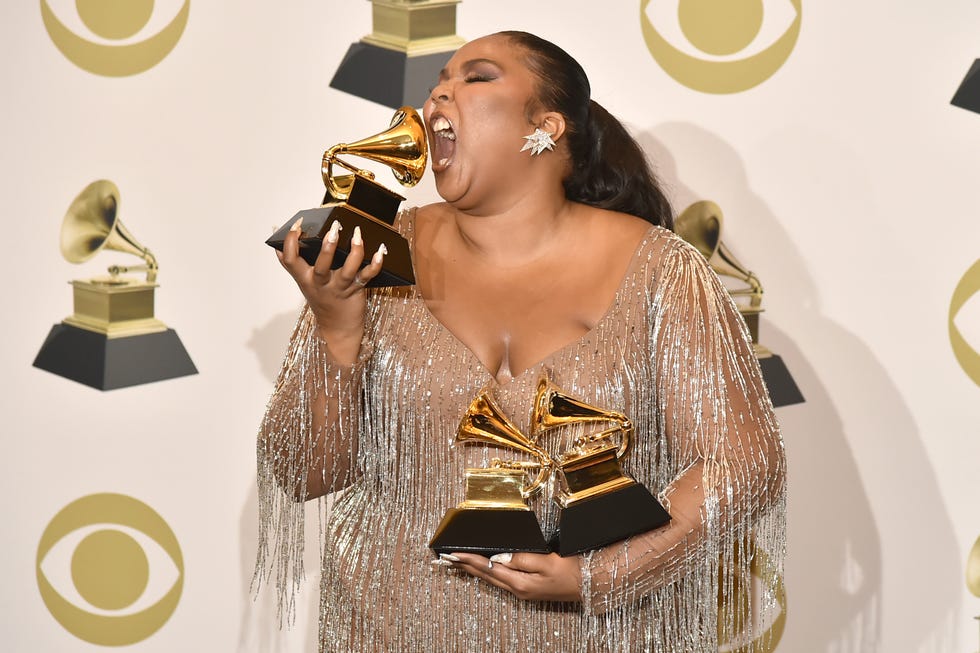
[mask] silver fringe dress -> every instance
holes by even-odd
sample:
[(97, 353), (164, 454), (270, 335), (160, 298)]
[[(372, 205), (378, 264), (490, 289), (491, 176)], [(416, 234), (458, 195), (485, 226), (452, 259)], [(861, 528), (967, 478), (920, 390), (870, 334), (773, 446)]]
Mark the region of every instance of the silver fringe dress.
[[(276, 585), (283, 615), (288, 619), (303, 572), (303, 505), (289, 488), (306, 487), (307, 474), (321, 474), (325, 486), (340, 491), (321, 503), (322, 553), (319, 618), (321, 651), (408, 651), (715, 652), (722, 641), (751, 640), (760, 602), (743, 600), (753, 571), (770, 588), (778, 585), (785, 548), (785, 456), (778, 428), (745, 326), (725, 289), (698, 252), (667, 230), (652, 226), (637, 250), (608, 311), (590, 331), (502, 385), (429, 311), (415, 287), (369, 289), (366, 334), (358, 362), (345, 368), (330, 361), (308, 309), (301, 314), (258, 437), (258, 471), (261, 527), (257, 577)], [(481, 444), (453, 444), (456, 428), (473, 397), (486, 388), (515, 424), (527, 434), (537, 381), (544, 375), (573, 397), (626, 414), (636, 426), (634, 446), (623, 467), (669, 506), (670, 525), (580, 556), (582, 603), (528, 602), (455, 570), (430, 565), (433, 555), (427, 544), (446, 510), (462, 502), (466, 467), (487, 467), (493, 457), (514, 460), (516, 453)], [(532, 502), (547, 537), (555, 527), (557, 511), (547, 489)], [(578, 432), (572, 426), (539, 442), (554, 458), (567, 449)], [(779, 611), (777, 591), (761, 596), (761, 612)], [(327, 427), (313, 433), (311, 414), (314, 409), (327, 411)], [(412, 211), (398, 222), (413, 247)]]

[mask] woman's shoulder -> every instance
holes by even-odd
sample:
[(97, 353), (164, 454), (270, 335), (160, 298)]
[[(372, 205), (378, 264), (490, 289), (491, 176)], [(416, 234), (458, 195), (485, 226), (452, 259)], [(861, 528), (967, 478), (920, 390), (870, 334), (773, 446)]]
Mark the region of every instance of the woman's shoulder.
[(445, 203), (436, 203), (427, 205), (407, 207), (398, 212), (394, 225), (396, 230), (411, 241), (413, 236), (420, 230), (424, 230), (426, 226), (437, 222), (449, 213), (449, 205)]
[(659, 267), (678, 255), (685, 256), (694, 248), (671, 230), (633, 215), (595, 207), (589, 206), (585, 209), (612, 239), (611, 245), (616, 249), (628, 249), (635, 250), (638, 256), (654, 268)]

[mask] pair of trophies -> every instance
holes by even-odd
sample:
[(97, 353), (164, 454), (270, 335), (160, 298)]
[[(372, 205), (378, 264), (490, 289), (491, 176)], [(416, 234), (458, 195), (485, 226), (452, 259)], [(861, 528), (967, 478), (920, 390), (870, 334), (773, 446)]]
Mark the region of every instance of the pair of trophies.
[[(544, 379), (538, 385), (532, 415), (532, 433), (525, 436), (485, 391), (475, 398), (461, 421), (455, 441), (491, 444), (530, 456), (533, 460), (513, 461), (494, 459), (489, 467), (465, 470), (465, 501), (447, 512), (429, 545), (438, 553), (462, 551), (491, 555), (505, 551), (556, 552), (564, 556), (590, 550), (666, 524), (671, 517), (649, 491), (624, 473), (619, 462), (628, 453), (634, 428), (630, 419), (619, 413), (596, 408), (562, 393), (551, 383)], [(321, 207), (298, 212), (265, 242), (281, 251), (291, 225), (302, 218), (298, 253), (312, 266), (331, 223), (336, 219), (345, 224), (331, 267), (341, 267), (350, 251), (350, 240), (354, 225), (360, 227), (366, 252), (385, 242), (388, 249), (381, 272), (368, 286), (411, 285), (414, 279), (408, 243), (392, 228), (401, 197), (376, 182), (372, 173), (338, 159), (339, 154), (360, 156), (388, 166), (402, 185), (414, 186), (424, 173), (428, 149), (423, 122), (415, 110), (406, 106), (396, 111), (388, 130), (353, 143), (335, 145), (324, 153), (321, 170), (327, 192)], [(547, 543), (528, 501), (545, 486), (551, 474), (557, 474), (559, 481), (555, 499), (561, 508), (557, 536)], [(562, 425), (610, 422), (612, 427), (578, 438), (569, 450), (555, 460), (537, 443), (542, 435)], [(352, 175), (334, 175), (334, 164), (347, 169)]]
[[(542, 553), (554, 551), (565, 557), (594, 549), (667, 524), (671, 517), (652, 494), (623, 471), (620, 461), (629, 453), (634, 429), (631, 420), (621, 413), (601, 409), (564, 394), (546, 378), (538, 382), (531, 418), (531, 434), (523, 434), (484, 390), (471, 403), (457, 430), (456, 443), (473, 442), (494, 445), (531, 456), (533, 460), (512, 461), (492, 460), (488, 468), (472, 468), (465, 470), (465, 501), (447, 511), (429, 544), (436, 553), (469, 552), (490, 556), (496, 553), (524, 551)], [(543, 488), (552, 474), (558, 475), (554, 499), (560, 508), (557, 533), (547, 542), (527, 501)], [(577, 437), (570, 448), (557, 458), (551, 457), (539, 443), (541, 437), (560, 426), (609, 422), (611, 427)]]

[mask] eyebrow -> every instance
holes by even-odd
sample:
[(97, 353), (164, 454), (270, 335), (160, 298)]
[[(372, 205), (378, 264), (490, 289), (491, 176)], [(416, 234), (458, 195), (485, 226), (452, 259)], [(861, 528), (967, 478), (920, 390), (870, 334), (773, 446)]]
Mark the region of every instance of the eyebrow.
[[(475, 66), (483, 63), (492, 65), (500, 69), (500, 64), (491, 59), (485, 58), (476, 58), (468, 60), (461, 65), (461, 69), (465, 71), (471, 70)], [(438, 78), (440, 81), (448, 78), (448, 73), (446, 68), (442, 68), (439, 73)]]

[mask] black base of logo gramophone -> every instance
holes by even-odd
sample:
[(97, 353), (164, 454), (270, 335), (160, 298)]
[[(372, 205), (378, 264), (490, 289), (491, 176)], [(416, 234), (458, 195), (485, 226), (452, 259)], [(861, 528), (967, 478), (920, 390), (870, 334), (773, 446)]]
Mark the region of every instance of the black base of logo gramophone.
[[(63, 221), (61, 233), (61, 252), (68, 262), (82, 263), (104, 249), (127, 253), (143, 258), (146, 264), (135, 266), (111, 266), (109, 276), (73, 281), (74, 313), (59, 324), (53, 326), (34, 361), (33, 366), (101, 390), (109, 390), (198, 373), (175, 331), (154, 317), (154, 295), (158, 265), (152, 253), (134, 238), (118, 219), (119, 190), (111, 181), (99, 180), (86, 187), (72, 203)], [(146, 281), (122, 275), (134, 271), (146, 271)]]
[(559, 475), (559, 488), (554, 499), (561, 508), (557, 531), (553, 539), (554, 549), (563, 557), (595, 549), (662, 526), (670, 521), (669, 514), (647, 488), (638, 483), (624, 472), (620, 462), (629, 452), (634, 428), (631, 421), (621, 413), (600, 409), (570, 397), (544, 379), (539, 383), (532, 418), (532, 433), (537, 434), (544, 430), (567, 424), (597, 422), (615, 422), (615, 427), (577, 438), (572, 449), (564, 453), (556, 462)]
[[(536, 461), (506, 462), (494, 458), (490, 468), (470, 468), (465, 471), (465, 500), (456, 507), (447, 511), (429, 544), (436, 553), (469, 552), (489, 556), (503, 552), (529, 552), (546, 553), (551, 550), (543, 536), (535, 515), (526, 501), (538, 491), (551, 470), (551, 462), (547, 455), (517, 429), (486, 393), (481, 393), (471, 404), (457, 431), (456, 442), (479, 442), (498, 445), (535, 456)], [(538, 474), (529, 486), (525, 483), (528, 473), (537, 470)]]
[[(387, 251), (381, 272), (368, 283), (368, 287), (412, 285), (415, 281), (408, 243), (393, 227), (399, 205), (404, 198), (376, 182), (373, 173), (355, 167), (337, 158), (339, 154), (350, 154), (388, 165), (402, 186), (415, 186), (425, 169), (427, 154), (426, 134), (421, 118), (413, 108), (405, 106), (395, 112), (389, 130), (353, 143), (335, 145), (324, 153), (321, 172), (327, 190), (322, 207), (300, 211), (278, 229), (265, 243), (281, 251), (290, 228), (298, 219), (302, 219), (299, 254), (312, 266), (318, 257), (324, 237), (335, 219), (343, 226), (330, 269), (337, 269), (343, 265), (350, 251), (350, 242), (355, 227), (360, 227), (364, 245), (365, 258), (362, 266), (368, 264), (373, 253), (384, 243)], [(353, 175), (334, 175), (332, 168), (334, 163), (350, 171)]]

